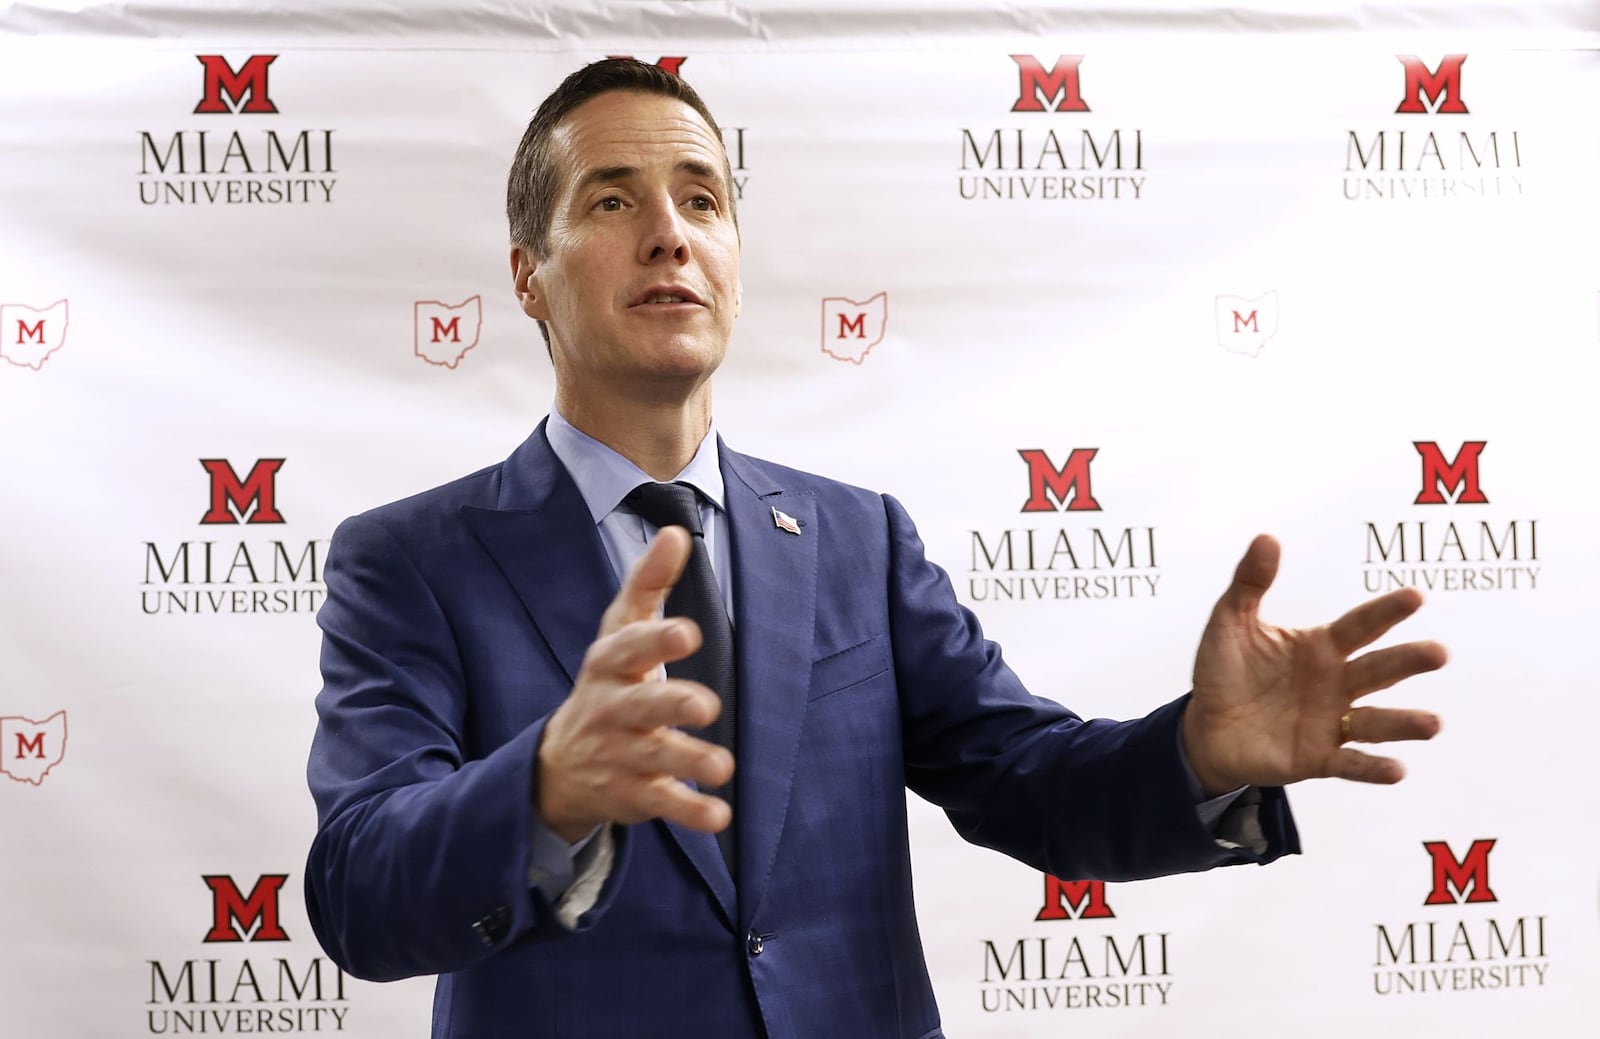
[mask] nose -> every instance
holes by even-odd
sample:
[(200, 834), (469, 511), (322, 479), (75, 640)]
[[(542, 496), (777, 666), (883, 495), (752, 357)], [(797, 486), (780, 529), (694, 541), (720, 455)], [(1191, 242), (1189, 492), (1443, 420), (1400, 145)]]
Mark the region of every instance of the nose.
[(644, 224), (640, 240), (640, 261), (647, 264), (661, 262), (665, 260), (679, 264), (687, 263), (690, 254), (689, 243), (684, 222), (673, 199), (666, 197), (657, 199), (643, 210)]

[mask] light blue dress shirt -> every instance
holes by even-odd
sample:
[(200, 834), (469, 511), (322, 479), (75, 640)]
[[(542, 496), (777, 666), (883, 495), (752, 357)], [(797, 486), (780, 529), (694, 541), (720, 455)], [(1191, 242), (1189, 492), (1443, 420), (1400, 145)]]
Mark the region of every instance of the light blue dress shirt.
[[(552, 450), (574, 480), (598, 528), (614, 574), (620, 582), (655, 537), (656, 528), (631, 511), (622, 499), (640, 484), (655, 481), (625, 457), (579, 430), (553, 409), (545, 428)], [(690, 484), (701, 493), (700, 518), (705, 542), (730, 621), (734, 617), (727, 516), (715, 425), (710, 427), (692, 459), (672, 481)]]

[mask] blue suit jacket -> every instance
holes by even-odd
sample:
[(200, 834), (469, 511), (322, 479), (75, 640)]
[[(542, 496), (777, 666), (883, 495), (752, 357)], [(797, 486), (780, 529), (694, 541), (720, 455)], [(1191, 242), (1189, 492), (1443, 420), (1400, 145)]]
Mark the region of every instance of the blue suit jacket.
[[(1136, 722), (1083, 721), (1056, 703), (1029, 696), (925, 554), (911, 523), (894, 499), (722, 450), (734, 574), (740, 694), (736, 804), (740, 876), (731, 878), (713, 838), (658, 821), (618, 828), (617, 860), (594, 908), (568, 933), (528, 878), (536, 752), (545, 721), (566, 695), (617, 584), (582, 498), (539, 429), (505, 463), (345, 522), (335, 534), (327, 566), (319, 723), (307, 772), (320, 817), (305, 876), (310, 919), (327, 952), (349, 973), (374, 980), (437, 973), (434, 1037), (929, 1037), (942, 1035), (913, 911), (904, 788), (943, 806), (962, 835), (1063, 878), (1127, 879), (1209, 867), (1222, 857), (1197, 820), (1177, 750), (1181, 699)], [(1298, 848), (1282, 791), (1267, 790), (1261, 812), (1271, 848), (1229, 861), (1262, 861)], [(774, 526), (773, 506), (805, 524), (798, 538)]]

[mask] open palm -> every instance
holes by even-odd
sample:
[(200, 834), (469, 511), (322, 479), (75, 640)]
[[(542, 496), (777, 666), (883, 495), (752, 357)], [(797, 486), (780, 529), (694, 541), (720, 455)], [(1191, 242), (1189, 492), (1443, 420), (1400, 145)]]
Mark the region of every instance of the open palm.
[(1261, 622), (1259, 606), (1278, 569), (1279, 545), (1264, 534), (1252, 542), (1211, 616), (1197, 653), (1193, 682), (1194, 694), (1183, 720), (1184, 749), (1201, 785), (1212, 795), (1249, 785), (1282, 785), (1313, 777), (1335, 777), (1362, 782), (1393, 783), (1404, 777), (1403, 767), (1394, 759), (1367, 754), (1347, 746), (1349, 742), (1378, 743), (1432, 738), (1441, 728), (1437, 716), (1427, 711), (1353, 706), (1360, 698), (1444, 665), (1447, 653), (1439, 643), (1421, 640), (1352, 656), (1419, 609), (1423, 597), (1414, 589), (1401, 589), (1362, 603), (1328, 625), (1290, 630)]

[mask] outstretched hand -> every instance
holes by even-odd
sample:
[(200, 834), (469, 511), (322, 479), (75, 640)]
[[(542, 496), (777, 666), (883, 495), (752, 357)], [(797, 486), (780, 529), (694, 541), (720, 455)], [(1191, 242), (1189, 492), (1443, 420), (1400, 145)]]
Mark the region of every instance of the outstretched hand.
[(1355, 750), (1346, 744), (1431, 739), (1441, 728), (1437, 715), (1421, 710), (1354, 706), (1359, 699), (1413, 676), (1440, 668), (1447, 661), (1444, 646), (1432, 641), (1411, 642), (1352, 656), (1418, 610), (1422, 596), (1414, 588), (1399, 589), (1358, 605), (1330, 624), (1304, 629), (1285, 629), (1261, 622), (1258, 609), (1277, 572), (1280, 550), (1276, 540), (1263, 534), (1252, 542), (1210, 618), (1196, 656), (1192, 697), (1183, 719), (1182, 739), (1188, 762), (1210, 797), (1247, 785), (1276, 786), (1321, 776), (1373, 783), (1395, 783), (1405, 774), (1399, 761)]
[(605, 822), (633, 823), (660, 817), (703, 832), (719, 832), (731, 822), (731, 809), (723, 799), (694, 790), (685, 779), (705, 788), (727, 784), (735, 766), (728, 750), (687, 734), (682, 728), (708, 726), (722, 709), (717, 695), (700, 683), (661, 677), (660, 666), (686, 657), (700, 647), (701, 633), (692, 620), (659, 616), (667, 595), (681, 575), (690, 551), (690, 536), (682, 527), (665, 527), (626, 576), (621, 589), (604, 614), (596, 641), (590, 645), (570, 695), (547, 721), (538, 756), (538, 810), (546, 825), (571, 843)]

